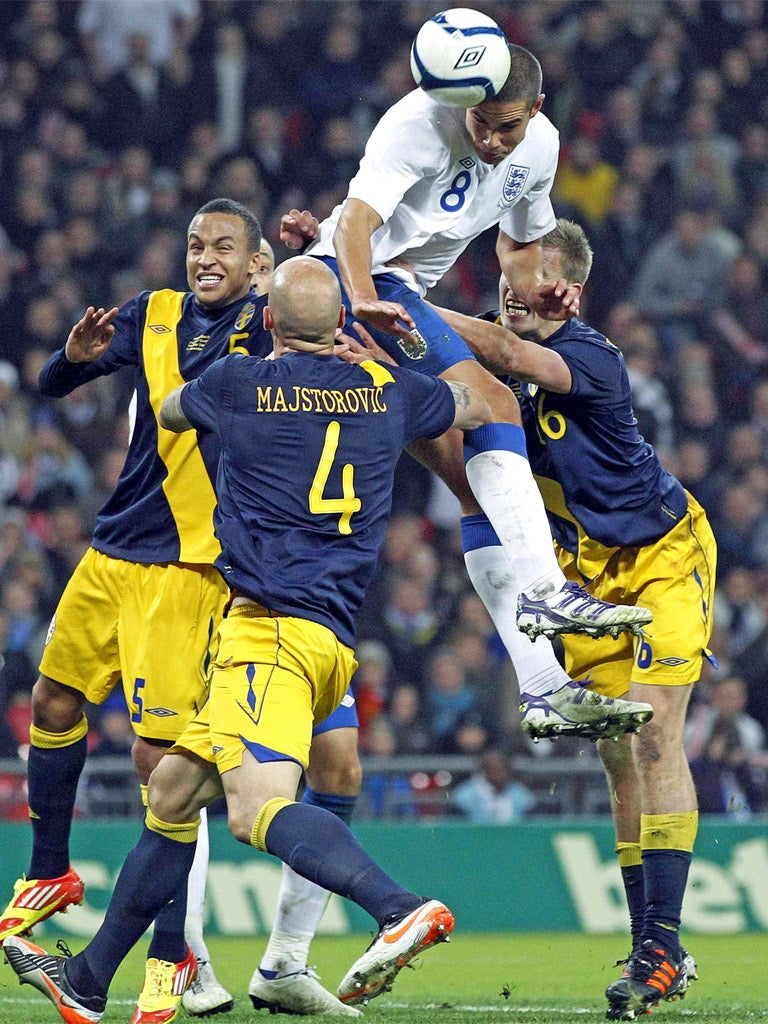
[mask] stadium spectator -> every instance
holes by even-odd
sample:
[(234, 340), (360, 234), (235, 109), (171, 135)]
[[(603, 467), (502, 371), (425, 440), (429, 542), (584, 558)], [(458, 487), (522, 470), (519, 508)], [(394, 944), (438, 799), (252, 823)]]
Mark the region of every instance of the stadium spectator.
[(556, 204), (563, 205), (572, 211), (572, 215), (593, 227), (601, 224), (611, 208), (619, 177), (617, 169), (601, 157), (596, 140), (583, 132), (576, 135), (562, 155), (553, 187), (553, 199)]
[(234, 22), (225, 22), (218, 25), (215, 32), (215, 49), (211, 63), (215, 84), (215, 116), (220, 146), (225, 153), (236, 153), (241, 145), (246, 114), (246, 85), (248, 70), (248, 57), (245, 33), (241, 26)]
[(491, 738), (491, 725), (482, 705), (481, 698), (469, 681), (467, 672), (452, 649), (446, 646), (438, 649), (428, 662), (426, 673), (425, 707), (434, 741), (434, 752), (446, 754), (465, 753), (475, 753), (489, 745)]
[(707, 695), (693, 707), (685, 729), (685, 745), (696, 787), (701, 813), (723, 814), (742, 821), (763, 809), (768, 801), (768, 750), (765, 731), (760, 724), (746, 712), (747, 689), (742, 679), (732, 675), (712, 681)]
[(629, 30), (618, 7), (605, 3), (597, 3), (588, 7), (575, 21), (575, 37), (571, 48), (570, 63), (579, 85), (581, 107), (587, 112), (601, 112), (604, 108), (608, 97), (613, 89), (626, 83), (627, 77), (633, 67), (637, 65), (642, 49), (642, 42)]
[(434, 742), (428, 720), (422, 709), (419, 689), (411, 683), (403, 683), (392, 688), (387, 708), (387, 716), (395, 735), (395, 753), (403, 755), (420, 755), (431, 752), (434, 748)]
[(671, 230), (652, 244), (641, 264), (631, 292), (632, 299), (655, 324), (665, 353), (680, 361), (680, 348), (698, 340), (707, 317), (723, 302), (729, 270), (737, 254), (729, 243), (710, 224), (706, 214), (709, 207), (698, 205), (679, 209)]
[(352, 681), (359, 723), (359, 742), (362, 750), (368, 751), (368, 732), (373, 720), (384, 711), (388, 703), (392, 678), (392, 661), (387, 648), (383, 643), (368, 640), (361, 642), (358, 646), (356, 654), (358, 666)]
[(625, 85), (615, 89), (610, 93), (604, 109), (604, 120), (598, 139), (599, 149), (604, 160), (614, 167), (621, 167), (631, 147), (646, 140), (645, 129), (645, 122), (639, 96), (637, 90)]
[(652, 221), (644, 215), (642, 187), (637, 181), (620, 178), (612, 197), (611, 204), (602, 220), (591, 232), (595, 240), (595, 265), (586, 294), (586, 300), (590, 316), (604, 323), (608, 312), (615, 303), (617, 297), (626, 295), (649, 246), (657, 235)]
[(763, 631), (768, 623), (768, 618), (760, 592), (758, 574), (750, 569), (738, 567), (724, 575), (715, 597), (715, 615), (717, 622), (728, 638), (727, 652), (731, 660), (736, 659)]
[[(360, 794), (360, 800), (368, 815), (376, 819), (402, 820), (415, 819), (418, 815), (418, 806), (408, 773), (370, 769), (364, 773)], [(379, 712), (370, 721), (364, 746), (361, 739), (361, 747), (370, 758), (389, 758), (399, 751), (397, 727), (388, 714)]]
[(451, 803), (471, 822), (483, 824), (509, 824), (520, 819), (535, 809), (535, 797), (528, 787), (514, 777), (510, 758), (499, 749), (488, 749), (480, 756), (479, 769), (466, 780), (456, 785), (450, 792)]
[(109, 75), (122, 70), (130, 61), (131, 40), (140, 34), (146, 37), (149, 61), (153, 67), (160, 67), (166, 62), (175, 46), (188, 44), (195, 35), (200, 5), (197, 0), (145, 0), (135, 5), (122, 3), (117, 0), (85, 0), (78, 8), (76, 23), (81, 45), (88, 59), (90, 72), (98, 83)]

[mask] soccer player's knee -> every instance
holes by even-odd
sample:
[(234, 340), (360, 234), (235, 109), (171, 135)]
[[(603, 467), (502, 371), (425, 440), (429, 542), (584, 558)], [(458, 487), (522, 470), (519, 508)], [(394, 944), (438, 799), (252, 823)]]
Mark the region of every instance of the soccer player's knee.
[(171, 743), (163, 741), (153, 741), (137, 736), (132, 746), (131, 753), (135, 769), (142, 783), (146, 784), (154, 770), (160, 762)]
[(629, 775), (634, 771), (631, 737), (625, 736), (615, 739), (599, 740), (597, 744), (599, 754), (602, 760), (604, 767), (614, 786), (618, 785)]
[(199, 814), (199, 810), (203, 805), (198, 798), (192, 783), (184, 779), (182, 759), (170, 756), (161, 760), (149, 777), (148, 788), (148, 800), (150, 811), (160, 819), (167, 822), (181, 822), (190, 821)]
[(652, 770), (656, 764), (662, 760), (665, 748), (663, 732), (655, 720), (650, 720), (637, 734), (635, 740), (635, 750), (638, 766), (641, 771)]
[(329, 793), (347, 796), (358, 796), (362, 782), (362, 770), (356, 744), (343, 752), (342, 756), (332, 759), (318, 760), (307, 770), (307, 781), (312, 789), (320, 793)]
[(359, 793), (362, 782), (362, 771), (358, 750), (358, 732), (356, 728), (338, 728), (321, 733), (313, 739), (306, 779), (308, 786), (317, 793), (332, 794), (347, 797), (356, 797)]
[(234, 838), (239, 842), (250, 846), (255, 816), (252, 810), (247, 808), (242, 805), (238, 805), (233, 807), (228, 805), (228, 826)]
[(491, 383), (486, 385), (480, 390), (490, 407), (492, 415), (492, 422), (509, 422), (518, 425), (522, 423), (520, 408), (516, 398), (511, 390), (493, 378)]
[(44, 675), (40, 675), (32, 690), (32, 719), (35, 726), (47, 732), (56, 733), (67, 732), (72, 729), (82, 720), (85, 703), (84, 695)]

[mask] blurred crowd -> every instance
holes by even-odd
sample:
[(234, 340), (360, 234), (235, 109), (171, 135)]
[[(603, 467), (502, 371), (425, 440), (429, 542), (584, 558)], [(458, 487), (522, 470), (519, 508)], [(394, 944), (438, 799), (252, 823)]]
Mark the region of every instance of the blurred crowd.
[[(280, 215), (291, 207), (308, 208), (321, 218), (343, 199), (370, 130), (384, 110), (413, 87), (407, 53), (418, 26), (445, 4), (406, 0), (7, 0), (0, 43), (0, 757), (24, 757), (30, 693), (50, 618), (69, 574), (86, 548), (96, 513), (113, 488), (124, 458), (132, 379), (126, 370), (52, 402), (37, 393), (38, 371), (88, 305), (117, 306), (141, 289), (184, 286), (185, 231), (190, 217), (204, 201), (222, 194), (243, 202), (259, 216), (280, 260), (287, 255), (276, 240)], [(557, 214), (582, 222), (596, 253), (581, 312), (625, 352), (642, 433), (708, 511), (720, 546), (714, 649), (720, 664), (698, 689), (692, 711), (692, 757), (711, 782), (713, 813), (754, 813), (767, 805), (764, 757), (768, 714), (768, 6), (761, 0), (653, 0), (609, 2), (472, 2), (540, 58), (544, 70), (545, 112), (560, 130), (562, 151), (553, 197)], [(568, 756), (564, 745), (528, 745), (517, 727), (515, 679), (498, 638), (464, 573), (456, 504), (448, 493), (405, 455), (398, 470), (393, 519), (377, 578), (359, 622), (360, 666), (356, 680), (363, 752), (372, 756), (469, 754), (492, 767), (498, 794), (506, 785), (494, 756)], [(430, 297), (471, 314), (497, 306), (494, 239), (489, 235), (472, 245)], [(111, 753), (130, 744), (130, 735), (94, 710), (93, 741)], [(502, 803), (526, 814), (536, 807), (518, 793)], [(749, 728), (733, 726), (734, 715), (749, 717)], [(711, 764), (730, 763), (720, 780)]]

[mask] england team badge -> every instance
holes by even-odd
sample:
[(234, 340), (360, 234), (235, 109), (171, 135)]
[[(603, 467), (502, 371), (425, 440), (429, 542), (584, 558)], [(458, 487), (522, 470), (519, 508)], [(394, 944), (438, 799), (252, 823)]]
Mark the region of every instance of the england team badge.
[(423, 359), (427, 353), (427, 344), (426, 340), (416, 328), (411, 328), (408, 339), (401, 337), (397, 338), (397, 345), (407, 358), (414, 360)]
[(512, 205), (524, 188), (529, 172), (529, 168), (512, 165), (508, 170), (506, 179), (502, 189), (502, 197), (499, 201), (499, 207), (503, 208)]

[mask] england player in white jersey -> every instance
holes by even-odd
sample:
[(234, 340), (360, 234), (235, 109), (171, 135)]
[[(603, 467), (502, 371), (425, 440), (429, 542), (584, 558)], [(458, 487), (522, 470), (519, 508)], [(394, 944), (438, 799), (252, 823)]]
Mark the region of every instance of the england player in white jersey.
[[(349, 326), (359, 318), (395, 361), (433, 376), (469, 383), (487, 398), (497, 421), (465, 435), (464, 451), (414, 445), (410, 450), (446, 481), (460, 499), (469, 537), (469, 577), (491, 611), (514, 663), (521, 689), (547, 721), (584, 735), (611, 735), (631, 731), (651, 715), (651, 705), (589, 697), (565, 675), (545, 637), (531, 645), (516, 628), (517, 598), (523, 597), (521, 624), (536, 632), (636, 630), (651, 617), (647, 610), (595, 603), (583, 590), (567, 583), (557, 563), (543, 503), (528, 464), (519, 407), (511, 392), (478, 364), (466, 344), (422, 297), (447, 271), (474, 237), (499, 224), (497, 252), (506, 277), (539, 315), (559, 320), (578, 313), (578, 292), (564, 280), (544, 283), (540, 239), (556, 225), (549, 196), (558, 161), (558, 133), (542, 111), (541, 70), (537, 59), (522, 47), (511, 46), (511, 71), (506, 84), (496, 98), (465, 112), (437, 104), (418, 89), (395, 104), (375, 127), (345, 202), (323, 223), (308, 253), (324, 260), (340, 277)], [(284, 868), (278, 911), (267, 953), (252, 977), (249, 992), (256, 1006), (302, 1014), (339, 1012), (306, 969), (308, 947), (327, 899), (321, 890)]]
[[(371, 237), (371, 275), (391, 272), (422, 296), (444, 276), (470, 241), (496, 224), (507, 237), (524, 243), (535, 242), (554, 227), (555, 219), (549, 195), (558, 163), (559, 133), (535, 103), (523, 140), (493, 163), (479, 153), (465, 123), (468, 118), (479, 118), (481, 107), (466, 111), (441, 105), (417, 88), (396, 104), (383, 116), (370, 137), (357, 174), (350, 182), (348, 196), (369, 206), (382, 222)], [(335, 256), (334, 235), (345, 206), (340, 204), (320, 227), (318, 240), (311, 250), (313, 255)], [(392, 268), (393, 259), (409, 265), (409, 270)]]
[[(544, 507), (528, 465), (519, 408), (514, 397), (478, 364), (463, 341), (422, 297), (439, 280), (473, 238), (499, 224), (497, 251), (505, 276), (539, 315), (560, 320), (577, 313), (578, 292), (563, 279), (544, 284), (540, 240), (556, 223), (549, 196), (558, 161), (558, 133), (544, 113), (540, 62), (523, 47), (511, 46), (511, 67), (507, 81), (495, 98), (464, 112), (438, 104), (418, 89), (395, 104), (375, 126), (345, 201), (322, 225), (310, 253), (324, 260), (340, 277), (350, 327), (354, 317), (364, 322), (380, 345), (400, 364), (479, 388), (489, 402), (498, 420), (465, 436), (463, 459), (431, 457), (429, 463), (457, 493), (465, 515), (486, 514), (508, 557), (498, 564), (498, 578), (509, 582), (515, 601), (520, 594), (523, 607), (517, 624), (529, 634), (636, 629), (651, 618), (643, 609), (636, 618), (628, 608), (584, 605), (584, 592), (571, 593), (555, 559)], [(546, 673), (534, 672), (539, 695), (565, 684), (553, 663)]]

